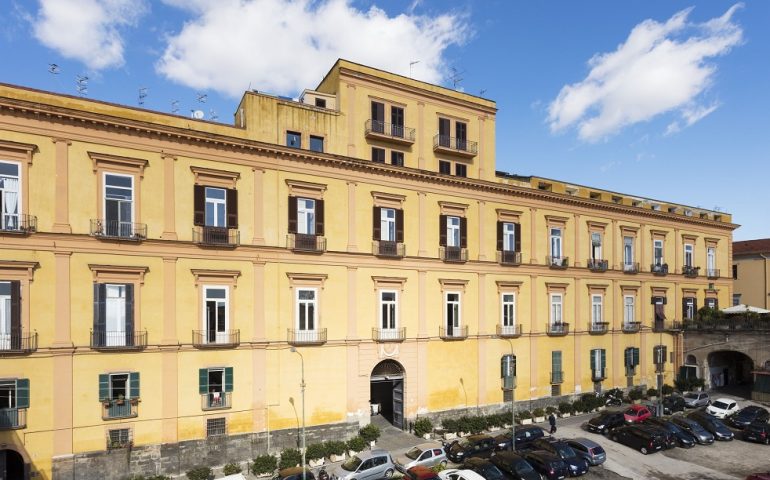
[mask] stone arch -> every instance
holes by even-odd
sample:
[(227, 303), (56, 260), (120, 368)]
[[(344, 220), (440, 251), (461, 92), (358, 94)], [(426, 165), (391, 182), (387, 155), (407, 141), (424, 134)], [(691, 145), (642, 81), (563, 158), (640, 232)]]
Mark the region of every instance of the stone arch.
[(709, 372), (704, 372), (710, 376), (710, 383), (712, 387), (720, 388), (718, 387), (751, 384), (753, 380), (752, 372), (754, 368), (754, 361), (750, 356), (743, 352), (738, 350), (715, 350), (708, 354), (708, 362)]
[(686, 357), (685, 362), (685, 364), (690, 365), (697, 365), (697, 358), (696, 356), (692, 354), (688, 354)]
[(370, 401), (373, 415), (378, 414), (390, 423), (398, 428), (404, 429), (405, 395), (405, 370), (401, 363), (392, 359), (385, 359), (376, 364), (372, 370), (370, 377)]

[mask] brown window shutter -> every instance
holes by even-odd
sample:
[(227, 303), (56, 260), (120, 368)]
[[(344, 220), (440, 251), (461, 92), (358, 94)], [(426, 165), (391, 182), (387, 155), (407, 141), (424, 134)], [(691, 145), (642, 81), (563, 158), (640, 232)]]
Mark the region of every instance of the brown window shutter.
[(447, 215), (440, 215), (440, 219), (439, 226), (440, 230), (439, 235), (439, 240), (440, 246), (445, 247), (447, 244)]
[(520, 224), (515, 222), (514, 227), (515, 242), (514, 247), (516, 252), (521, 252), (521, 231)]
[(682, 318), (686, 318), (687, 312), (687, 304), (688, 298), (686, 297), (682, 299)]
[(297, 197), (289, 196), (288, 199), (288, 233), (293, 234), (297, 233)]
[(373, 207), (373, 240), (378, 241), (381, 239), (381, 225), (380, 221), (381, 215), (381, 207)]
[(227, 189), (226, 199), (227, 221), (227, 227), (235, 229), (238, 228), (238, 197), (236, 189)]
[(460, 247), (463, 248), (467, 248), (467, 220), (465, 217), (461, 217), (460, 220)]
[(404, 223), (403, 210), (398, 209), (400, 210), (396, 210), (396, 240), (399, 244), (404, 242)]
[(503, 232), (504, 222), (498, 221), (497, 224), (497, 251), (503, 251)]
[(205, 226), (205, 187), (202, 185), (194, 185), (194, 226)]
[(11, 317), (11, 338), (12, 348), (21, 348), (21, 306), (20, 281), (10, 281), (11, 311), (10, 310)]
[(325, 236), (324, 229), (324, 200), (316, 200), (315, 202), (316, 208), (316, 236)]

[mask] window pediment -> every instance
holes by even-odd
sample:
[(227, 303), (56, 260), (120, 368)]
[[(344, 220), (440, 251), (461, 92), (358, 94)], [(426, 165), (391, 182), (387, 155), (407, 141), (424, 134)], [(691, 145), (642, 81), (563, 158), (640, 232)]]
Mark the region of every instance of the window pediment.
[(373, 198), (374, 206), (379, 207), (399, 209), (403, 209), (403, 203), (406, 197), (405, 195), (393, 194), (389, 193), (372, 191), (371, 194)]
[(520, 217), (524, 212), (511, 210), (501, 209), (496, 209), (498, 221), (505, 222), (519, 223)]
[(403, 291), (407, 278), (405, 277), (392, 277), (376, 276), (372, 276), (372, 278), (375, 290), (384, 289), (395, 289)]
[(28, 164), (32, 164), (33, 155), (38, 149), (37, 145), (10, 141), (0, 140), (0, 150), (7, 159), (12, 160), (26, 161)]
[(196, 287), (202, 284), (219, 283), (229, 285), (236, 287), (238, 278), (242, 273), (238, 270), (220, 270), (198, 269), (190, 269), (195, 278), (195, 285)]
[(469, 205), (459, 203), (443, 201), (439, 201), (438, 204), (440, 208), (440, 214), (444, 215), (465, 216)]
[(92, 272), (93, 280), (96, 283), (119, 282), (137, 282), (143, 285), (145, 274), (149, 271), (149, 267), (143, 266), (99, 265), (101, 264), (88, 264), (89, 268)]
[(322, 184), (287, 179), (285, 182), (288, 187), (290, 196), (314, 199), (322, 199), (327, 186)]
[(116, 172), (132, 174), (137, 174), (141, 177), (143, 177), (144, 170), (149, 162), (145, 159), (141, 159), (89, 151), (88, 154), (92, 162), (92, 168), (94, 172), (101, 170), (106, 170)]
[(237, 181), (240, 177), (240, 173), (231, 171), (220, 170), (203, 167), (193, 166), (189, 166), (194, 175), (194, 184), (233, 189), (235, 189)]
[(439, 279), (439, 282), (443, 291), (458, 290), (464, 292), (466, 287), (468, 283), (468, 280), (454, 279)]

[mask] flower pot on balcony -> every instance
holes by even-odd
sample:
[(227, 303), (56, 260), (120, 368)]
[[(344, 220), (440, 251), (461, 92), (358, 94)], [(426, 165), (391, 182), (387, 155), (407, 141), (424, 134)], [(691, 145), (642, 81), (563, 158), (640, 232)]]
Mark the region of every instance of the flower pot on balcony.
[(130, 402), (130, 404), (134, 406), (138, 405), (139, 401), (138, 399), (131, 399)]

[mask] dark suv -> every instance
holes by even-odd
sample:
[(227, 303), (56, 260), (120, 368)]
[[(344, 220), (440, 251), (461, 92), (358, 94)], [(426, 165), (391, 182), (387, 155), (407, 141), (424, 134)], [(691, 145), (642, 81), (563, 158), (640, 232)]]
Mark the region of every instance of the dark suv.
[(532, 442), (531, 448), (535, 450), (542, 450), (552, 453), (562, 459), (568, 465), (571, 476), (578, 476), (587, 473), (588, 469), (588, 462), (578, 455), (566, 442), (556, 440), (552, 438), (542, 438)]
[(697, 443), (704, 445), (714, 444), (714, 436), (700, 425), (698, 422), (683, 416), (671, 416), (670, 421), (684, 430), (693, 435), (696, 439)]
[(614, 428), (619, 427), (625, 424), (625, 419), (623, 411), (605, 411), (594, 417), (587, 422), (586, 427), (590, 432), (606, 434)]
[(738, 429), (743, 429), (754, 422), (767, 422), (770, 417), (770, 412), (764, 408), (759, 406), (747, 406), (729, 417), (728, 416), (727, 423)]
[(555, 455), (549, 452), (540, 450), (525, 452), (524, 457), (534, 470), (538, 472), (549, 480), (561, 480), (569, 477), (569, 468), (565, 462)]
[(770, 445), (770, 424), (762, 422), (753, 422), (744, 429), (742, 437), (744, 440), (764, 443), (766, 445)]
[[(535, 440), (544, 437), (545, 431), (540, 427), (533, 425), (527, 426), (519, 426), (515, 427), (516, 443), (516, 450), (525, 449)], [(511, 434), (510, 430), (495, 437), (496, 450), (511, 450)]]
[(668, 432), (670, 436), (674, 439), (677, 445), (684, 448), (691, 448), (698, 442), (694, 435), (684, 430), (672, 422), (664, 418), (649, 418), (644, 423), (658, 427)]
[(496, 452), (491, 458), (492, 463), (508, 477), (514, 480), (540, 480), (540, 476), (526, 460), (520, 455), (514, 452), (506, 451)]
[(473, 457), (488, 458), (494, 450), (495, 446), (495, 439), (488, 435), (472, 435), (453, 442), (446, 450), (447, 456), (453, 463), (462, 463), (467, 458)]
[(642, 425), (627, 425), (629, 426), (620, 427), (614, 430), (611, 434), (611, 439), (616, 442), (623, 444), (631, 448), (638, 450), (644, 455), (662, 450), (665, 446), (665, 442), (664, 437), (657, 432), (647, 428)]

